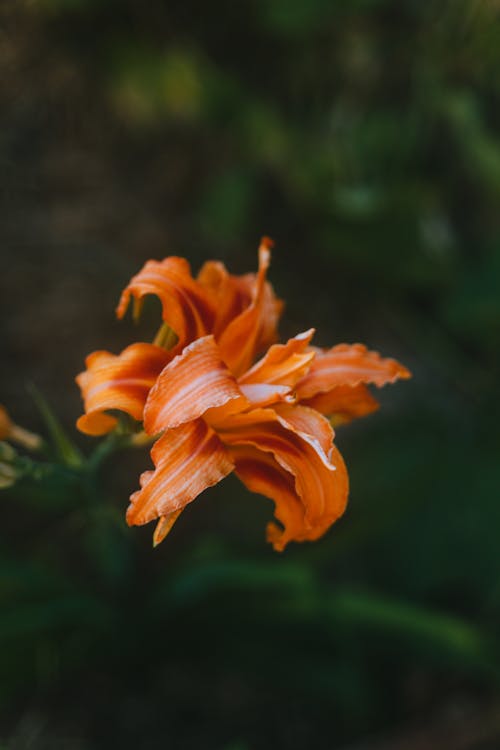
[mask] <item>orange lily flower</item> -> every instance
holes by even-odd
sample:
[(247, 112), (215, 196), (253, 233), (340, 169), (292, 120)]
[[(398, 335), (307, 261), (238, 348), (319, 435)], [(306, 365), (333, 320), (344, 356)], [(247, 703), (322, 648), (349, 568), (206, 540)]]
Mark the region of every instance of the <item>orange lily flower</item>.
[[(98, 351), (87, 358), (87, 370), (76, 378), (84, 397), (86, 412), (78, 421), (79, 429), (90, 434), (102, 434), (112, 429), (117, 420), (106, 411), (118, 409), (143, 422), (146, 434), (158, 437), (150, 453), (155, 469), (140, 476), (141, 489), (131, 495), (127, 516), (128, 525), (141, 525), (158, 519), (153, 543), (158, 544), (166, 535), (183, 509), (207, 488), (234, 471), (247, 488), (274, 500), (277, 523), (268, 524), (267, 537), (276, 550), (282, 550), (289, 541), (315, 540), (324, 534), (344, 511), (348, 494), (348, 474), (343, 460), (334, 443), (334, 431), (325, 414), (344, 421), (373, 411), (378, 405), (365, 386), (370, 383), (380, 386), (411, 374), (393, 359), (384, 359), (359, 344), (341, 345), (325, 351), (310, 346), (313, 328), (281, 344), (274, 344), (277, 323), (282, 307), (265, 278), (269, 262), (270, 241), (264, 240), (259, 250), (259, 270), (256, 276), (233, 277), (217, 262), (206, 263), (195, 282), (182, 259), (167, 259), (161, 263), (150, 261), (125, 290), (117, 312), (122, 315), (132, 295), (138, 305), (145, 294), (154, 293), (162, 299), (162, 319), (173, 328), (179, 340), (170, 352), (152, 344), (134, 344), (117, 356)], [(255, 363), (257, 353), (267, 348), (263, 357)]]

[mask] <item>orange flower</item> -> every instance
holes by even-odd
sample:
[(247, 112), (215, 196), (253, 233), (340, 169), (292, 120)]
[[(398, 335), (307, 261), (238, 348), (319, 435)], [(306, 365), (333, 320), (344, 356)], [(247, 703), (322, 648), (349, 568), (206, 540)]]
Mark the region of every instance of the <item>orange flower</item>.
[[(371, 383), (380, 386), (410, 375), (396, 360), (384, 359), (360, 344), (336, 346), (328, 351), (310, 347), (313, 328), (281, 344), (275, 344), (277, 320), (283, 307), (264, 278), (269, 264), (270, 241), (264, 239), (259, 250), (259, 273), (241, 277), (231, 276), (220, 263), (208, 262), (194, 281), (184, 260), (170, 257), (161, 263), (150, 261), (125, 290), (117, 312), (122, 316), (132, 295), (137, 306), (146, 294), (154, 293), (161, 299), (163, 321), (173, 328), (179, 340), (170, 352), (152, 344), (134, 344), (117, 356), (97, 351), (87, 359), (87, 371), (77, 377), (85, 401), (86, 413), (78, 421), (79, 429), (90, 434), (102, 434), (112, 429), (117, 420), (106, 411), (118, 409), (143, 422), (146, 434), (159, 436), (150, 452), (155, 469), (141, 475), (141, 489), (132, 495), (126, 518), (129, 525), (140, 525), (159, 519), (153, 539), (156, 545), (164, 538), (185, 506), (233, 471), (249, 489), (274, 500), (277, 523), (269, 523), (267, 535), (276, 550), (282, 550), (289, 541), (313, 540), (321, 537), (344, 511), (348, 493), (348, 474), (343, 460), (334, 443), (334, 433), (327, 415), (343, 421), (372, 412), (378, 405), (365, 386)], [(255, 363), (256, 354), (267, 348), (263, 357)]]
[(104, 351), (96, 351), (86, 358), (86, 370), (76, 377), (84, 399), (85, 413), (76, 424), (81, 431), (94, 436), (105, 434), (116, 427), (117, 419), (106, 412), (110, 410), (122, 411), (141, 422), (143, 408), (149, 391), (164, 366), (187, 345), (202, 336), (212, 333), (218, 342), (224, 359), (234, 372), (246, 370), (255, 357), (277, 339), (277, 325), (283, 306), (266, 279), (272, 243), (268, 238), (264, 238), (259, 249), (259, 273), (239, 276), (229, 274), (222, 263), (211, 261), (204, 264), (196, 280), (192, 276), (188, 262), (184, 258), (170, 257), (160, 261), (148, 261), (140, 272), (133, 277), (123, 292), (117, 310), (117, 317), (123, 318), (132, 298), (134, 305), (134, 316), (138, 318), (145, 297), (152, 294), (161, 301), (163, 323), (175, 333), (175, 345), (168, 351), (154, 344), (140, 343), (133, 344), (117, 355)]

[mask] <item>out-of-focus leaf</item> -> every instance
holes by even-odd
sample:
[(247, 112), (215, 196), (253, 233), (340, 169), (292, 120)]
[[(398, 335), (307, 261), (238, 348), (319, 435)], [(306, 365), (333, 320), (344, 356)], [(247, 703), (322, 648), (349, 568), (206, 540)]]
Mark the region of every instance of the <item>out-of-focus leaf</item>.
[(17, 475), (15, 470), (12, 465), (0, 462), (0, 489), (5, 489), (10, 487), (14, 485), (17, 479)]
[(128, 585), (131, 562), (131, 540), (122, 514), (116, 508), (103, 506), (97, 508), (87, 517), (86, 528), (83, 533), (85, 538), (85, 545), (88, 556), (96, 570), (98, 576), (116, 589), (120, 586)]
[(500, 678), (500, 671), (494, 659), (495, 653), (493, 639), (486, 636), (479, 628), (458, 618), (399, 600), (376, 596), (371, 593), (348, 591), (332, 593), (328, 599), (327, 610), (333, 624), (340, 622), (349, 628), (363, 628), (377, 630), (386, 637), (402, 639), (419, 651), (424, 647), (430, 648), (437, 654), (443, 654), (450, 658), (486, 669)]
[(19, 473), (19, 478), (15, 485), (8, 489), (6, 500), (17, 504), (21, 503), (23, 508), (30, 509), (35, 509), (43, 514), (55, 512), (81, 505), (81, 487), (78, 477), (71, 471), (60, 465), (32, 462), (22, 457), (16, 464), (16, 469)]
[(130, 40), (113, 53), (113, 74), (110, 79), (110, 88), (115, 105), (133, 121), (153, 124), (158, 119), (177, 119), (184, 121), (194, 120), (199, 116), (204, 100), (204, 71), (197, 58), (187, 49), (170, 49), (166, 52), (147, 48), (139, 48)]
[(3, 611), (0, 615), (0, 639), (26, 637), (30, 634), (54, 630), (65, 627), (96, 627), (101, 628), (107, 626), (110, 621), (110, 610), (98, 600), (90, 597), (68, 595), (63, 598), (44, 601), (39, 603), (18, 605), (10, 611)]
[(253, 176), (250, 171), (231, 171), (214, 177), (209, 184), (203, 197), (200, 212), (200, 218), (207, 234), (224, 238), (235, 237), (242, 231), (251, 213), (251, 206), (255, 191)]
[(97, 0), (37, 0), (37, 4), (41, 10), (47, 13), (60, 13), (83, 12), (90, 9), (97, 4)]
[(160, 600), (172, 607), (190, 605), (208, 596), (213, 592), (233, 588), (241, 593), (245, 591), (259, 591), (263, 593), (289, 591), (306, 591), (314, 587), (314, 579), (310, 570), (298, 564), (288, 562), (278, 565), (247, 560), (225, 560), (220, 562), (215, 561), (183, 570), (179, 570), (172, 581), (167, 583), (163, 593), (159, 592)]
[(52, 596), (56, 593), (60, 595), (71, 592), (72, 587), (70, 582), (61, 572), (32, 561), (26, 561), (6, 558), (0, 560), (0, 597), (4, 604), (10, 600), (18, 599), (22, 597), (41, 597)]
[(443, 308), (446, 318), (460, 337), (465, 337), (469, 340), (480, 342), (482, 346), (493, 354), (498, 353), (498, 343), (500, 336), (500, 248), (496, 247), (486, 254), (482, 260), (464, 266), (455, 284), (443, 302)]
[(451, 125), (467, 167), (473, 176), (496, 193), (500, 192), (500, 147), (495, 137), (488, 133), (482, 121), (477, 101), (472, 92), (458, 92), (445, 97), (442, 103), (443, 109)]
[(73, 468), (77, 468), (81, 466), (83, 461), (83, 457), (78, 449), (67, 435), (65, 431), (52, 409), (38, 389), (31, 383), (29, 390), (33, 400), (44, 422), (52, 442), (55, 454), (65, 465)]

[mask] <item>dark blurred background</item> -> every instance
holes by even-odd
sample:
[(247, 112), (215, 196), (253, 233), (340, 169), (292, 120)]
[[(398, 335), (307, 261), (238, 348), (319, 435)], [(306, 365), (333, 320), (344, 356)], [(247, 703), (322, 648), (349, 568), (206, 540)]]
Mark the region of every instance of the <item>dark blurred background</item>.
[[(232, 477), (190, 506), (166, 542), (151, 551), (151, 527), (127, 530), (122, 514), (148, 460), (147, 452), (118, 454), (103, 468), (101, 488), (82, 488), (70, 473), (50, 469), (37, 484), (25, 480), (1, 495), (0, 574), (0, 739), (3, 750), (100, 750), (106, 748), (241, 750), (319, 748), (356, 750), (493, 750), (500, 747), (500, 517), (498, 465), (500, 290), (500, 5), (499, 0), (225, 0), (5, 0), (0, 4), (1, 334), (0, 400), (25, 427), (43, 429), (26, 384), (35, 382), (71, 434), (81, 405), (74, 378), (88, 352), (102, 347), (116, 352), (140, 335), (130, 321), (115, 322), (113, 310), (125, 282), (147, 259), (184, 254), (196, 271), (205, 259), (220, 258), (236, 273), (255, 269), (258, 240), (265, 233), (276, 240), (270, 279), (287, 304), (282, 336), (316, 326), (318, 344), (361, 341), (409, 365), (415, 378), (382, 391), (382, 410), (365, 421), (338, 429), (338, 442), (350, 470), (352, 487), (349, 511), (325, 538), (313, 545), (294, 545), (278, 556), (263, 541), (271, 503), (248, 493)], [(95, 445), (80, 435), (78, 444), (88, 454)]]

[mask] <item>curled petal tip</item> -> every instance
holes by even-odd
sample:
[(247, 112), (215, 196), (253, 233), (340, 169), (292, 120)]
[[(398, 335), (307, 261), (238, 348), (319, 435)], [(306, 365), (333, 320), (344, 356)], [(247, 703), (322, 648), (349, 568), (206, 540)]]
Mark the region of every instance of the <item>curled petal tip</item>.
[(300, 341), (306, 341), (308, 344), (316, 332), (316, 330), (313, 326), (305, 331), (296, 335), (295, 338), (296, 339)]
[(403, 365), (399, 364), (399, 369), (398, 374), (399, 378), (404, 379), (409, 379), (413, 377), (413, 375), (411, 371)]
[(118, 304), (115, 309), (115, 315), (120, 321), (125, 315), (129, 306), (130, 299), (130, 295), (127, 289), (122, 292)]
[(261, 243), (260, 244), (261, 248), (268, 250), (270, 250), (274, 247), (275, 243), (274, 242), (271, 238), (267, 236), (263, 236), (261, 239)]
[(274, 241), (265, 235), (261, 240), (258, 251), (259, 263), (259, 273), (261, 280), (259, 295), (263, 293), (263, 286), (265, 278), (265, 274), (269, 267), (271, 260), (271, 251), (274, 246)]
[(266, 529), (266, 541), (271, 544), (275, 552), (283, 552), (286, 546), (287, 542), (283, 540), (283, 529), (273, 522), (268, 522)]
[(134, 313), (140, 312), (144, 298), (152, 294), (160, 300), (162, 308), (162, 320), (177, 334), (180, 349), (189, 342), (209, 332), (213, 327), (215, 312), (214, 306), (205, 291), (192, 276), (190, 266), (185, 259), (174, 256), (170, 256), (160, 261), (148, 260), (141, 270), (133, 277), (122, 293), (116, 312), (119, 318), (123, 317), (128, 307), (131, 297), (134, 301)]

